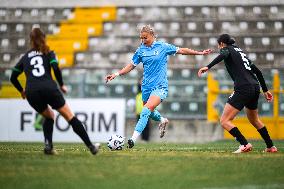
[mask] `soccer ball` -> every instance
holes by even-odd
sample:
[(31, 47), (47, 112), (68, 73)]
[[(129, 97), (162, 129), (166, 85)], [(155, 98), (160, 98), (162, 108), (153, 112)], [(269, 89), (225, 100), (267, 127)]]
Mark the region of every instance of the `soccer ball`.
[(124, 146), (124, 137), (123, 137), (119, 135), (115, 134), (111, 136), (108, 141), (107, 145), (109, 149), (114, 150), (122, 150)]

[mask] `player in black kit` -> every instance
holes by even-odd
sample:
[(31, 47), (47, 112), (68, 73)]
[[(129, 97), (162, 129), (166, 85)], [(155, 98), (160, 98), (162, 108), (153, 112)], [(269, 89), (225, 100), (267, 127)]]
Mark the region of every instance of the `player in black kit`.
[(265, 81), (261, 72), (248, 58), (244, 52), (238, 47), (234, 45), (235, 40), (231, 38), (229, 34), (221, 34), (217, 40), (220, 53), (210, 64), (205, 67), (201, 68), (198, 72), (198, 76), (200, 77), (202, 73), (206, 72), (212, 67), (218, 63), (224, 60), (225, 65), (229, 74), (234, 82), (234, 91), (229, 98), (224, 108), (223, 113), (220, 119), (221, 126), (229, 132), (240, 144), (240, 148), (233, 153), (248, 152), (252, 150), (252, 146), (241, 133), (236, 126), (232, 125), (232, 121), (239, 112), (246, 106), (246, 111), (247, 117), (250, 122), (257, 130), (266, 143), (267, 147), (264, 151), (267, 152), (277, 152), (277, 148), (274, 146), (269, 134), (266, 128), (259, 118), (257, 108), (260, 91), (259, 82), (262, 89), (265, 97), (268, 102), (272, 102), (273, 98), (272, 94), (268, 90)]
[[(49, 48), (46, 43), (45, 34), (38, 28), (33, 28), (30, 34), (30, 40), (31, 48), (19, 61), (13, 69), (10, 80), (15, 87), (20, 92), (23, 99), (27, 98), (28, 103), (40, 114), (46, 118), (43, 124), (43, 128), (45, 143), (44, 154), (55, 154), (56, 152), (53, 148), (52, 138), (54, 119), (54, 113), (50, 107), (50, 106), (58, 111), (72, 127), (74, 131), (84, 142), (89, 149), (91, 153), (95, 155), (99, 151), (99, 146), (92, 144), (86, 131), (82, 123), (75, 116), (67, 104), (61, 92), (66, 93), (67, 89), (63, 82), (62, 75), (54, 52), (49, 50)], [(26, 78), (26, 88), (23, 89), (17, 78), (24, 71)], [(51, 69), (53, 69), (57, 81), (60, 87), (60, 91), (56, 83), (52, 78), (51, 73)]]

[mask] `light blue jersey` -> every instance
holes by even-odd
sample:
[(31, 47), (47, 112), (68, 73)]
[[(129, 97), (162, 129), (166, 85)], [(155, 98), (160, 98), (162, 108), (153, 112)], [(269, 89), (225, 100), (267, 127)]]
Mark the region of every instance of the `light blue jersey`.
[(144, 69), (142, 85), (142, 97), (144, 102), (148, 100), (151, 92), (156, 89), (162, 89), (166, 91), (168, 90), (167, 69), (168, 55), (175, 55), (179, 48), (174, 45), (159, 41), (154, 41), (150, 48), (143, 44), (138, 48), (133, 56), (132, 60), (134, 65), (137, 66), (141, 61)]

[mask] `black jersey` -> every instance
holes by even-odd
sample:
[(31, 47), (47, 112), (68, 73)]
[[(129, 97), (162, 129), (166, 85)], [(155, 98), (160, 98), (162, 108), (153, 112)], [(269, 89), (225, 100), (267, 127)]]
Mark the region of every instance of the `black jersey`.
[(224, 56), (224, 62), (229, 74), (233, 80), (234, 82), (234, 86), (238, 87), (238, 86), (250, 84), (252, 85), (259, 84), (257, 79), (253, 72), (251, 67), (252, 63), (251, 62), (243, 51), (239, 47), (232, 45), (228, 45), (230, 46), (225, 47), (220, 50), (220, 54)]
[(53, 79), (51, 75), (51, 66), (52, 64), (56, 64), (56, 68), (58, 63), (55, 54), (52, 50), (48, 54), (44, 54), (40, 52), (34, 50), (30, 50), (23, 56), (13, 69), (13, 71), (20, 72), (20, 73), (24, 71), (24, 72), (26, 76), (26, 90), (35, 90), (45, 88), (52, 88), (57, 87), (56, 83)]
[(234, 82), (234, 86), (237, 87), (245, 85), (256, 85), (260, 84), (264, 93), (268, 91), (265, 81), (261, 72), (255, 65), (251, 63), (251, 62), (243, 51), (238, 47), (234, 45), (230, 45), (226, 47), (225, 47), (220, 50), (220, 54), (209, 64), (207, 65), (208, 69), (209, 69), (220, 62), (224, 60), (227, 70)]

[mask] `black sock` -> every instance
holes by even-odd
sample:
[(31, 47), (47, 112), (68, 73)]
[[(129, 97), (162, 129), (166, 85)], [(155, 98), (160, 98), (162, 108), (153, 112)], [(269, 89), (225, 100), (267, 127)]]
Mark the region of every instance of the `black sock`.
[(46, 144), (50, 146), (53, 147), (52, 141), (53, 129), (54, 120), (49, 118), (45, 118), (44, 122), (43, 123), (43, 129), (45, 141), (45, 145)]
[(238, 129), (239, 128), (235, 127), (229, 131), (230, 134), (235, 137), (238, 142), (242, 145), (247, 145), (248, 143), (246, 139), (241, 133)]
[(266, 127), (264, 125), (264, 127), (258, 130), (257, 130), (260, 134), (261, 136), (264, 140), (267, 146), (267, 148), (272, 148), (270, 147), (274, 146), (269, 134)]
[(73, 117), (69, 122), (69, 123), (72, 127), (74, 131), (84, 142), (87, 147), (93, 146), (92, 145), (92, 144), (86, 131), (81, 121), (80, 121), (75, 117)]

